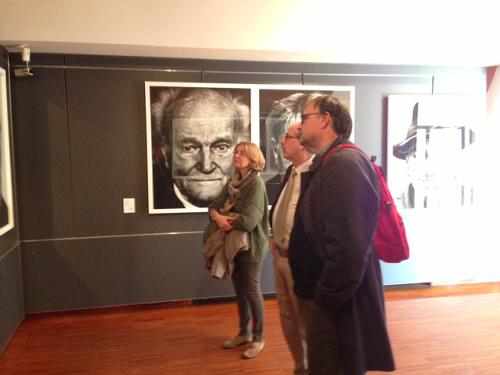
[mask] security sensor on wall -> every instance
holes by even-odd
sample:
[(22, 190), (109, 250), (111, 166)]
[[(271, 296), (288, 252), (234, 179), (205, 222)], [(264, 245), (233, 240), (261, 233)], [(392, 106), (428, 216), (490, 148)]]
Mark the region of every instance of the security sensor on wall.
[(14, 71), (16, 77), (29, 77), (34, 75), (29, 65), (31, 57), (31, 52), (30, 48), (25, 45), (18, 45), (20, 46), (15, 46), (8, 49), (21, 49), (21, 57), (22, 61), (25, 63), (25, 66), (21, 68), (16, 68)]
[(24, 46), (21, 51), (22, 61), (26, 63), (27, 64), (29, 64), (30, 60), (31, 52), (29, 47)]
[(18, 77), (22, 77), (33, 76), (33, 74), (29, 65), (30, 61), (31, 53), (30, 49), (26, 46), (22, 46), (21, 51), (21, 56), (22, 60), (25, 64), (25, 67), (15, 69), (15, 76)]

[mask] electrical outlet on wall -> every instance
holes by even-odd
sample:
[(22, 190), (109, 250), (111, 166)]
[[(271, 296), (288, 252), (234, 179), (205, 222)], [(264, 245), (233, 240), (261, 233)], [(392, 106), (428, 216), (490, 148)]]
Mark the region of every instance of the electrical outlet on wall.
[(123, 198), (123, 213), (135, 213), (135, 198)]

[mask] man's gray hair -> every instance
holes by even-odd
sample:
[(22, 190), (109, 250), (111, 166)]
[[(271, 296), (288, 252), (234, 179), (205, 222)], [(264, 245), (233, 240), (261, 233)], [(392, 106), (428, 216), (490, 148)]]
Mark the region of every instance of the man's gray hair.
[(314, 93), (294, 93), (282, 99), (275, 101), (269, 114), (265, 121), (266, 129), (270, 130), (271, 134), (275, 137), (277, 142), (288, 130), (291, 125), (301, 122), (301, 115), (304, 105), (313, 97)]

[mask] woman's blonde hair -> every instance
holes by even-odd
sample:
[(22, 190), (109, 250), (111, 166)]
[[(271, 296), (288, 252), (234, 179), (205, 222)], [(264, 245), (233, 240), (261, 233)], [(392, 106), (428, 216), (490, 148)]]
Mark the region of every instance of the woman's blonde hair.
[(250, 168), (254, 170), (259, 172), (263, 170), (265, 166), (265, 159), (259, 147), (255, 144), (251, 142), (239, 142), (235, 148), (235, 153), (239, 148), (239, 151), (249, 158), (250, 162)]

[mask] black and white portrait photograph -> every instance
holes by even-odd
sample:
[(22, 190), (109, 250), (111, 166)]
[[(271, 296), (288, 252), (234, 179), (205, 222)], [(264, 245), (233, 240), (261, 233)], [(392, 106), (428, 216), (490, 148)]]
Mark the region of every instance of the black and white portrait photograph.
[(0, 235), (3, 235), (14, 227), (13, 209), (11, 164), (10, 149), (10, 141), (8, 111), (6, 71), (0, 67), (0, 188)]
[(146, 117), (148, 137), (148, 169), (149, 213), (203, 212), (211, 201), (215, 198), (225, 185), (232, 172), (232, 164), (234, 149), (239, 142), (251, 139), (251, 112), (252, 86), (248, 85), (154, 82), (146, 82)]
[(484, 101), (481, 97), (469, 95), (390, 95), (388, 102), (388, 181), (390, 189), (398, 207), (402, 209), (415, 209), (420, 208), (433, 209), (449, 209), (470, 207), (474, 204), (475, 188), (472, 173), (473, 163), (478, 132), (484, 110)]
[(304, 105), (316, 94), (332, 94), (338, 98), (340, 102), (350, 109), (351, 115), (354, 121), (354, 86), (310, 86), (270, 85), (259, 89), (260, 147), (266, 159), (266, 167), (262, 175), (266, 183), (267, 192), (270, 202), (274, 201), (289, 162), (284, 159), (280, 142), (290, 126), (301, 122), (301, 115)]

